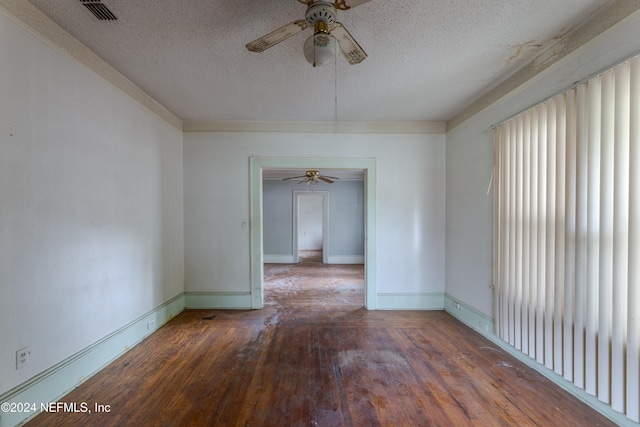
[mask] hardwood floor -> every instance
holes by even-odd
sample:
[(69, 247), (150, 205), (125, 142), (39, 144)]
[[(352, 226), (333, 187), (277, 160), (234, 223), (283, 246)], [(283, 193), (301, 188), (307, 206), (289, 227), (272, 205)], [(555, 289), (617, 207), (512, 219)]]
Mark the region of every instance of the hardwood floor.
[(109, 405), (109, 413), (42, 413), (29, 426), (85, 425), (102, 426), (517, 426), (613, 425), (612, 423), (444, 312), (434, 311), (364, 311), (363, 266), (328, 266), (304, 259), (299, 265), (265, 265), (265, 309), (251, 311), (187, 310), (65, 397), (65, 402)]

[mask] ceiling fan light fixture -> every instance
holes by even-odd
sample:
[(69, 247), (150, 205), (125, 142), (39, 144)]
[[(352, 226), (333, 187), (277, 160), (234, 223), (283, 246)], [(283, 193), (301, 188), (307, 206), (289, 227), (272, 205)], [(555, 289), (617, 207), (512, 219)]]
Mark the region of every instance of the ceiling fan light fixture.
[(309, 7), (305, 15), (306, 21), (309, 25), (313, 25), (314, 34), (306, 40), (303, 46), (303, 52), (307, 61), (314, 66), (325, 66), (334, 62), (335, 58), (335, 39), (329, 34), (336, 21), (336, 14), (335, 7), (330, 3), (320, 1)]
[(247, 44), (246, 48), (253, 52), (261, 52), (309, 27), (313, 27), (314, 34), (306, 40), (303, 46), (303, 52), (307, 61), (314, 66), (324, 66), (335, 62), (336, 43), (350, 65), (358, 64), (366, 58), (366, 54), (341, 23), (337, 22), (337, 14), (336, 9), (347, 10), (371, 0), (336, 0), (332, 2), (320, 0), (298, 0), (308, 6), (306, 11), (304, 20), (296, 20), (266, 35)]
[(323, 32), (317, 32), (308, 38), (303, 45), (303, 50), (305, 58), (309, 63), (315, 67), (318, 66), (324, 66), (332, 64), (335, 59), (335, 39), (327, 33)]

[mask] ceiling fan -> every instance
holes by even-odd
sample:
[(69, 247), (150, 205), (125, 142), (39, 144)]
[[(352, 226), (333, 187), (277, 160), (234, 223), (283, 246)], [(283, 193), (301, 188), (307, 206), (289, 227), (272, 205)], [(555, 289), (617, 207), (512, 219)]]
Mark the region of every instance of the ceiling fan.
[(246, 45), (247, 49), (254, 52), (261, 52), (311, 26), (314, 33), (304, 43), (303, 50), (306, 58), (314, 67), (327, 65), (334, 61), (335, 54), (335, 42), (337, 41), (341, 51), (351, 66), (363, 61), (368, 56), (341, 23), (337, 22), (337, 10), (348, 10), (371, 0), (336, 0), (332, 2), (319, 0), (297, 0), (307, 6), (304, 20), (296, 20)]
[(302, 178), (303, 179), (297, 183), (305, 183), (308, 185), (316, 185), (319, 179), (320, 180), (331, 184), (337, 180), (341, 180), (339, 178), (330, 176), (323, 175), (322, 176), (318, 170), (307, 170), (304, 175), (300, 176), (285, 178), (282, 180), (284, 181), (292, 179), (298, 179)]

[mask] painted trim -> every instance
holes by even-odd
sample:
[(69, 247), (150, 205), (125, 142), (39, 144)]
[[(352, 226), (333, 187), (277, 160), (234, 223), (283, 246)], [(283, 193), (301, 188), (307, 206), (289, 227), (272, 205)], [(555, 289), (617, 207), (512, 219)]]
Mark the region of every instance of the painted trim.
[[(365, 264), (365, 259), (364, 255), (333, 255), (335, 256), (328, 255), (326, 262), (322, 261), (326, 264)], [(296, 264), (298, 261), (294, 259), (294, 255), (285, 255), (263, 254), (264, 263), (285, 264)]]
[(446, 122), (338, 122), (338, 130), (334, 121), (282, 121), (278, 122), (260, 121), (228, 121), (226, 122), (183, 122), (183, 132), (283, 132), (306, 133), (364, 133), (387, 134), (444, 134), (446, 130)]
[(611, 406), (600, 401), (594, 396), (590, 395), (583, 389), (578, 387), (574, 384), (538, 362), (501, 339), (495, 333), (495, 326), (493, 318), (476, 310), (472, 307), (449, 295), (445, 294), (445, 311), (495, 344), (503, 350), (547, 378), (558, 386), (620, 426), (638, 426), (638, 424), (632, 421), (624, 415), (613, 410)]
[(377, 302), (379, 310), (442, 310), (444, 306), (444, 293), (379, 293), (377, 296), (378, 301)]
[(264, 254), (264, 263), (287, 264), (293, 264), (297, 262), (298, 261), (294, 260), (294, 255), (282, 255)]
[(23, 423), (38, 415), (41, 403), (55, 402), (74, 389), (139, 343), (185, 309), (185, 294), (180, 294), (154, 309), (108, 335), (91, 345), (67, 358), (5, 393), (0, 396), (0, 402), (35, 403), (38, 413), (18, 413), (4, 412), (0, 413), (0, 426), (12, 426)]
[(564, 390), (573, 396), (612, 421), (619, 426), (634, 427), (638, 427), (640, 424), (634, 422), (623, 414), (615, 411), (610, 405), (601, 401), (595, 396), (590, 395), (583, 389), (577, 386), (552, 370), (546, 367), (522, 352), (516, 349), (504, 341), (494, 334), (482, 334), (505, 351), (529, 367), (533, 369)]
[(377, 309), (376, 277), (376, 159), (330, 158), (284, 158), (250, 157), (250, 215), (251, 221), (250, 244), (251, 262), (250, 269), (252, 309), (263, 309), (264, 292), (263, 287), (263, 252), (262, 183), (263, 169), (360, 169), (364, 171), (365, 198), (365, 305), (367, 309), (373, 310)]
[(332, 255), (328, 257), (327, 264), (365, 264), (365, 255)]
[(490, 334), (495, 335), (495, 324), (493, 318), (477, 310), (458, 299), (455, 298), (448, 294), (445, 294), (445, 299), (444, 310), (466, 325), (484, 335)]
[(251, 292), (187, 292), (185, 295), (185, 308), (190, 309), (251, 309)]

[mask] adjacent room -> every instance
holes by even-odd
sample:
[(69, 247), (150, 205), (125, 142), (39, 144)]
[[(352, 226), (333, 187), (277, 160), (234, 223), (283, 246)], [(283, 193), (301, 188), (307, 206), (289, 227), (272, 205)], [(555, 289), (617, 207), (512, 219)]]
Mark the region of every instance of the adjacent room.
[(0, 426), (42, 425), (638, 425), (640, 417), (640, 267), (640, 148), (640, 2), (629, 0), (504, 1), (372, 0), (187, 1), (63, 0), (0, 0)]
[(283, 299), (293, 304), (297, 300), (310, 299), (309, 304), (321, 306), (328, 304), (335, 306), (346, 304), (359, 308), (365, 307), (364, 266), (364, 233), (365, 227), (364, 204), (364, 172), (356, 170), (265, 170), (263, 174), (263, 221), (264, 283), (265, 299)]

